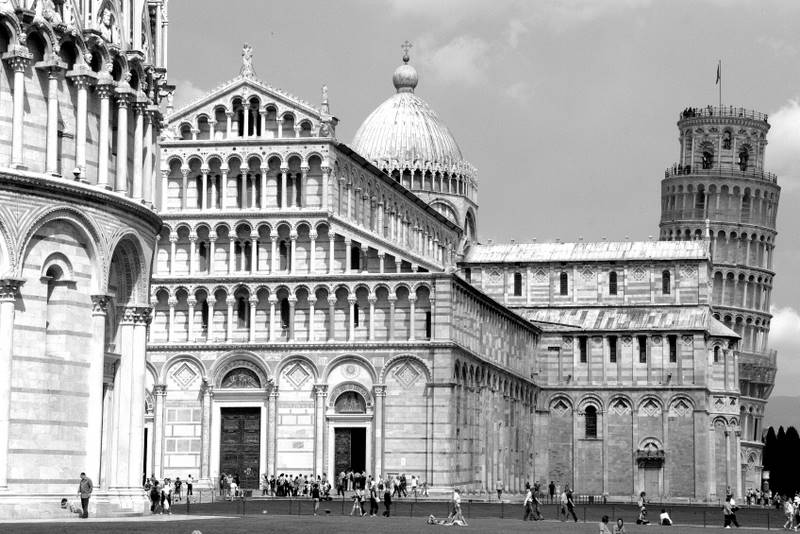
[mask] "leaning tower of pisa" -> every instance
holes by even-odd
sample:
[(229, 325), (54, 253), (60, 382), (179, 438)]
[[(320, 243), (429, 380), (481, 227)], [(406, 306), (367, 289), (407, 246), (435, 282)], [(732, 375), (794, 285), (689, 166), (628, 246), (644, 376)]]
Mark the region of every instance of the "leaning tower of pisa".
[(679, 161), (666, 170), (661, 189), (662, 206), (659, 237), (663, 240), (687, 240), (709, 236), (713, 266), (713, 315), (741, 336), (738, 371), (741, 395), (739, 427), (741, 432), (743, 473), (746, 487), (760, 487), (760, 473), (762, 420), (767, 399), (773, 387), (776, 369), (776, 352), (767, 348), (771, 316), (770, 311), (777, 210), (780, 192), (776, 176), (765, 170), (765, 151), (769, 126), (767, 115), (742, 108), (708, 106), (704, 108), (688, 108), (681, 112), (678, 123), (680, 148)]

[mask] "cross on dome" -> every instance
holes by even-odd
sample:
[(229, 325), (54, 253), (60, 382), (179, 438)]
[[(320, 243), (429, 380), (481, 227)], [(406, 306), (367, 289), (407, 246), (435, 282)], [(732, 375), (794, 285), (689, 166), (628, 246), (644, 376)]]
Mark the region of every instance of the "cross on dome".
[(408, 52), (413, 46), (413, 44), (407, 40), (401, 45), (401, 50), (403, 51), (403, 55), (402, 59), (404, 63), (408, 63), (410, 59)]

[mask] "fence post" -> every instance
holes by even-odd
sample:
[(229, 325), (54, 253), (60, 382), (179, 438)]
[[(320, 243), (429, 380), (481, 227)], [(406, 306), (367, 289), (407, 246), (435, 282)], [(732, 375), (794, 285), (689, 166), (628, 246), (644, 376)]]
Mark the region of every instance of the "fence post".
[(611, 515), (612, 519), (616, 524), (616, 516), (615, 509), (615, 505), (612, 505), (612, 513)]
[(502, 500), (500, 502), (501, 508), (501, 512), (500, 516), (502, 520), (504, 517), (504, 504)]
[(768, 511), (767, 514), (767, 530), (770, 530), (770, 515)]
[(344, 509), (345, 496), (343, 495), (342, 494), (341, 501), (341, 515), (343, 516), (345, 512)]
[(586, 523), (586, 506), (584, 506), (583, 509), (583, 522)]
[(703, 526), (705, 529), (706, 525), (706, 511), (704, 508), (703, 513)]
[(408, 517), (413, 517), (414, 505), (415, 501), (413, 500), (411, 501), (410, 502), (410, 516)]
[(243, 492), (241, 499), (242, 505), (242, 516), (243, 518), (246, 514), (245, 512), (246, 502), (246, 498)]

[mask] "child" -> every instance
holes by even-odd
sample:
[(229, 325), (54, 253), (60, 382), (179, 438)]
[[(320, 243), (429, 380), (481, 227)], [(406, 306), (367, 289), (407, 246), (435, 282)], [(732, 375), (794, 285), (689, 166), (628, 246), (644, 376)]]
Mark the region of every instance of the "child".
[(353, 506), (350, 513), (351, 517), (354, 513), (358, 513), (359, 517), (364, 515), (363, 506), (363, 496), (362, 492), (360, 488), (356, 487), (353, 497)]
[(638, 501), (639, 514), (636, 523), (643, 525), (648, 525), (650, 520), (647, 520), (646, 499), (646, 492), (642, 491), (640, 494), (640, 497)]
[(618, 518), (617, 521), (616, 525), (614, 528), (614, 534), (626, 534), (626, 532), (624, 526), (624, 522), (622, 518)]

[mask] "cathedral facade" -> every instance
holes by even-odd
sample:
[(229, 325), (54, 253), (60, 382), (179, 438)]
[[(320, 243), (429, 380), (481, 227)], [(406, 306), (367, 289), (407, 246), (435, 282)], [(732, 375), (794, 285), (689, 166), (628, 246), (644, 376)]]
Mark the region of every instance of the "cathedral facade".
[[(419, 79), (406, 54), (392, 79), (396, 92), (365, 119), (349, 147), (336, 140), (337, 119), (330, 114), (325, 87), (319, 105), (312, 106), (257, 79), (249, 47), (244, 48), (242, 74), (170, 116), (162, 159), (163, 228), (159, 236), (151, 291), (154, 313), (149, 346), (153, 444), (147, 462), (157, 475), (192, 476), (209, 481), (234, 471), (251, 485), (264, 473), (332, 474), (351, 468), (375, 475), (415, 474), (435, 488), (459, 486), (476, 491), (493, 491), (501, 479), (507, 490), (518, 491), (530, 480), (568, 484), (581, 493), (627, 499), (645, 490), (654, 499), (702, 500), (760, 485), (759, 402), (769, 391), (750, 382), (771, 383), (765, 271), (754, 275), (747, 304), (758, 317), (737, 320), (723, 309), (745, 301), (719, 300), (734, 289), (717, 285), (724, 249), (715, 211), (675, 212), (697, 198), (668, 194), (696, 190), (698, 186), (674, 185), (673, 180), (695, 181), (710, 173), (724, 181), (761, 180), (766, 118), (741, 110), (728, 110), (728, 135), (746, 155), (703, 167), (709, 142), (704, 137), (681, 151), (682, 164), (664, 177), (664, 207), (676, 230), (662, 222), (662, 241), (613, 243), (481, 244), (477, 242), (477, 174), (438, 115), (414, 92)], [(739, 219), (745, 187), (725, 188), (726, 229), (739, 237), (742, 223), (773, 225), (763, 240), (748, 232), (756, 249), (746, 256), (750, 270), (769, 269), (778, 189), (773, 185), (746, 189), (753, 200), (752, 221)], [(703, 114), (679, 122), (682, 138), (701, 137), (700, 127), (725, 134)], [(750, 130), (734, 132), (740, 111)], [(703, 208), (718, 202), (704, 197)]]
[(144, 417), (138, 417), (144, 403), (147, 326), (150, 320), (149, 287), (151, 260), (161, 222), (153, 208), (155, 179), (160, 165), (156, 146), (161, 122), (158, 99), (166, 84), (165, 53), (166, 1), (0, 0), (0, 107), (0, 343), (0, 517), (52, 517), (63, 513), (57, 505), (62, 497), (74, 497), (78, 473), (85, 472), (95, 483), (92, 514), (142, 513), (148, 504), (141, 490)]

